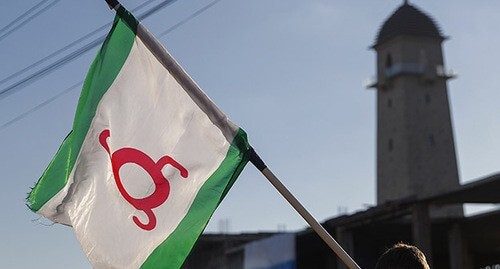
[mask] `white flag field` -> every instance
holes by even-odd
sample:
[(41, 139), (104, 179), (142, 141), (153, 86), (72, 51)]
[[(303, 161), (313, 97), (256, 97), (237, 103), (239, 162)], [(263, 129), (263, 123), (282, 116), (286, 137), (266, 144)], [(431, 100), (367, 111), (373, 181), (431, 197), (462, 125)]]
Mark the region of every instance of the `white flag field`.
[(113, 26), (90, 68), (81, 93), (71, 133), (66, 138), (40, 179), (28, 196), (28, 205), (35, 212), (55, 222), (72, 226), (93, 268), (180, 268), (213, 213), (249, 159), (250, 148), (244, 131), (229, 121), (224, 115), (177, 64), (165, 50), (129, 12), (119, 6)]

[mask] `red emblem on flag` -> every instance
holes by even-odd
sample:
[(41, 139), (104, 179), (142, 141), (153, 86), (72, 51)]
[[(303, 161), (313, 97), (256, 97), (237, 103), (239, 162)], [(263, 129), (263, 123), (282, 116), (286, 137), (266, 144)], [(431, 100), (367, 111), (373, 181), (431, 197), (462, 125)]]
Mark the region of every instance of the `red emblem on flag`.
[[(138, 210), (144, 211), (148, 218), (148, 223), (142, 223), (137, 216), (133, 216), (133, 220), (136, 225), (141, 228), (148, 231), (154, 229), (156, 225), (156, 217), (152, 209), (162, 205), (168, 198), (170, 191), (170, 185), (168, 179), (163, 175), (162, 170), (165, 165), (170, 165), (177, 169), (183, 178), (187, 178), (188, 172), (184, 167), (168, 155), (162, 157), (156, 162), (143, 152), (137, 149), (131, 148), (120, 148), (111, 154), (107, 141), (110, 136), (110, 131), (106, 128), (99, 136), (99, 142), (109, 154), (111, 159), (113, 173), (118, 190), (127, 201)], [(134, 198), (127, 192), (122, 183), (119, 173), (120, 169), (124, 164), (133, 163), (138, 165), (144, 169), (151, 177), (155, 185), (155, 189), (151, 195), (143, 198)]]

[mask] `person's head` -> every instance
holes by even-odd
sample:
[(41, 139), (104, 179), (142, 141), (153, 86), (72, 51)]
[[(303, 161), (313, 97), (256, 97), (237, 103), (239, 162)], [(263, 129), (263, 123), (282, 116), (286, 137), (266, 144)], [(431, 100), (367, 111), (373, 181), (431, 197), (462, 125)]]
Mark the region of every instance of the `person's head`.
[(402, 243), (398, 243), (393, 246), (380, 256), (375, 269), (430, 269), (430, 268), (426, 260), (425, 256), (417, 247), (410, 245)]

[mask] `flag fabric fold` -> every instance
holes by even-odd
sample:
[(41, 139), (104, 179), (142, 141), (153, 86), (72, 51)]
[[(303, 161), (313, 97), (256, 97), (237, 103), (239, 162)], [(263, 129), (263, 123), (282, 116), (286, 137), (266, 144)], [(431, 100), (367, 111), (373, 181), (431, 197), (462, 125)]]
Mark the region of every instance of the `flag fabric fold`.
[(244, 131), (229, 121), (148, 31), (124, 7), (119, 7), (111, 30), (91, 66), (81, 93), (72, 130), (29, 195), (27, 201), (31, 209), (53, 221), (73, 227), (85, 253), (94, 268), (180, 268), (213, 213), (248, 161), (250, 148)]

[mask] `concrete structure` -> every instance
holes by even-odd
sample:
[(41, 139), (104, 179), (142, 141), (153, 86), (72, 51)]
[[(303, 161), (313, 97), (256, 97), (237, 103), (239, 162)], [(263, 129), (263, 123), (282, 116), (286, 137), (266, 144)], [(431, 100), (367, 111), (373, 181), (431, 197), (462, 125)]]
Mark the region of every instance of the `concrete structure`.
[[(432, 268), (468, 269), (500, 266), (500, 230), (497, 226), (500, 222), (500, 210), (469, 217), (429, 218), (428, 208), (434, 206), (463, 205), (464, 203), (487, 204), (500, 203), (498, 192), (500, 188), (500, 173), (462, 185), (439, 194), (417, 199), (404, 199), (384, 204), (350, 215), (343, 216), (326, 221), (323, 225), (331, 234), (335, 235), (338, 241), (362, 268), (373, 268), (379, 255), (388, 247), (395, 243), (403, 241), (417, 245), (424, 251), (430, 263)], [(340, 262), (337, 267), (320, 267), (323, 268), (345, 268)]]
[[(445, 72), (442, 48), (444, 37), (434, 21), (428, 16), (412, 5), (405, 3), (394, 12), (385, 22), (381, 28), (373, 47), (377, 54), (377, 83), (372, 85), (377, 91), (377, 204), (404, 198), (424, 196), (442, 192), (459, 185), (458, 173), (446, 83), (451, 76)], [(454, 214), (460, 214), (462, 210), (455, 208)]]
[(244, 255), (243, 250), (243, 246), (247, 243), (271, 236), (274, 233), (257, 233), (253, 234), (238, 234), (234, 235), (222, 234), (209, 234), (203, 235), (201, 239), (197, 242), (188, 259), (182, 267), (184, 269), (238, 269), (243, 268), (243, 259)]

